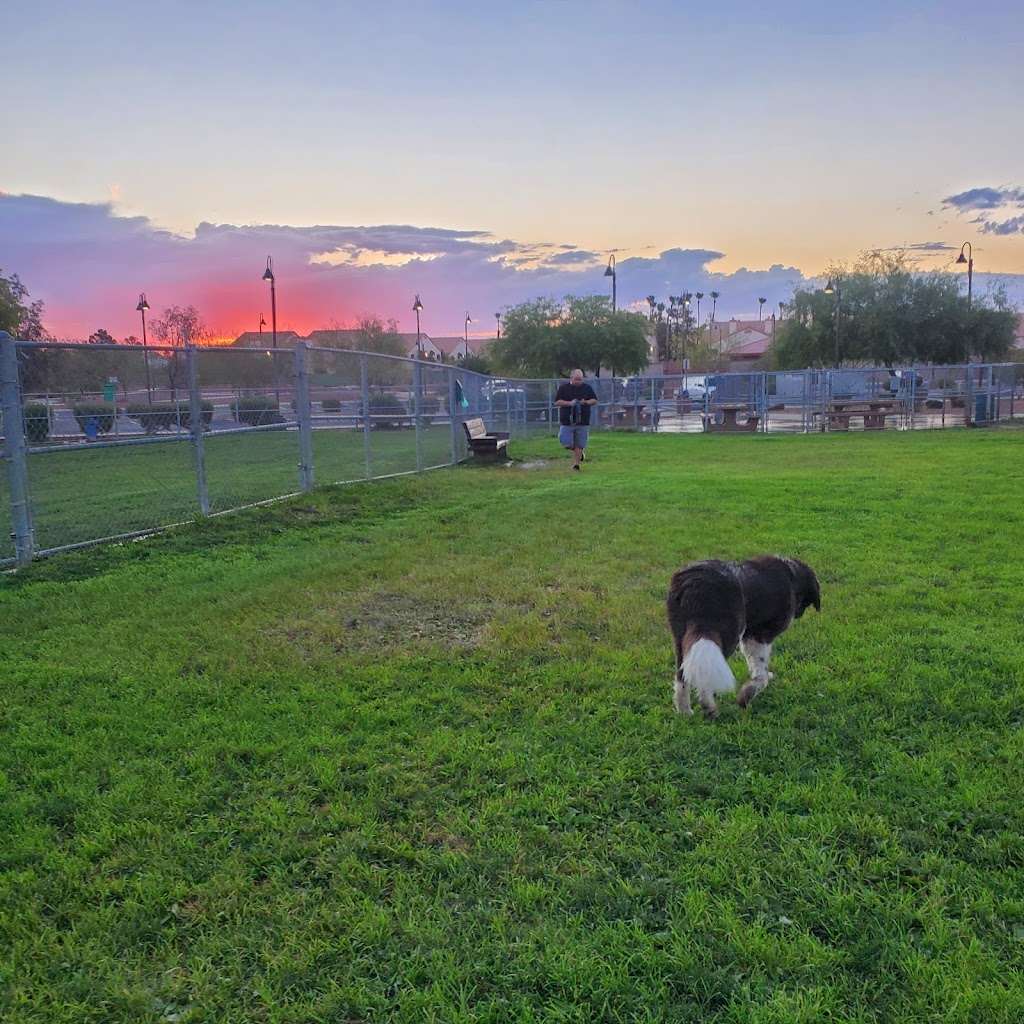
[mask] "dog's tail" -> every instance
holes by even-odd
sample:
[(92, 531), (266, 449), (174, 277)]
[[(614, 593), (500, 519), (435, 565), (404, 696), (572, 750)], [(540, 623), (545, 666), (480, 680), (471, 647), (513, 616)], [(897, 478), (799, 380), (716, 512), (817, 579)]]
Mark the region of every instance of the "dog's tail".
[(685, 654), (682, 664), (683, 678), (686, 684), (702, 693), (711, 694), (734, 691), (736, 684), (736, 680), (718, 644), (707, 638), (701, 638), (696, 641)]

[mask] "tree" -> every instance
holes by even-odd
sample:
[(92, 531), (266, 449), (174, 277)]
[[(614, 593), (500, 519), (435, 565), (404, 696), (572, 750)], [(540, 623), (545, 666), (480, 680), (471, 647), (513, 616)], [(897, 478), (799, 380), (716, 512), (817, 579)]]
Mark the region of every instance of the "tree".
[(104, 328), (98, 328), (87, 340), (87, 344), (116, 344), (115, 340)]
[(496, 367), (513, 376), (541, 378), (568, 376), (573, 368), (580, 367), (599, 374), (603, 365), (619, 373), (634, 373), (648, 366), (648, 350), (644, 317), (630, 312), (612, 312), (609, 299), (603, 296), (566, 296), (561, 303), (549, 298), (541, 298), (509, 308), (504, 316), (502, 337), (491, 342), (488, 353)]
[(830, 295), (819, 289), (798, 289), (785, 308), (787, 317), (778, 329), (773, 356), (778, 369), (830, 366), (835, 362), (838, 324), (839, 362), (856, 365), (884, 365), (924, 363), (947, 364), (963, 363), (969, 354), (987, 361), (1003, 360), (1012, 344), (1016, 313), (1001, 289), (994, 290), (968, 307), (955, 276), (939, 271), (921, 273), (914, 269), (907, 253), (874, 253), (864, 254), (852, 268), (834, 267), (828, 273), (837, 289)]
[[(398, 331), (397, 322), (393, 319), (384, 320), (377, 314), (363, 313), (357, 321), (354, 345), (356, 349), (382, 356), (406, 356), (405, 345)], [(368, 362), (368, 382), (372, 385), (382, 387), (408, 383), (411, 377), (408, 364), (395, 359), (381, 359), (371, 358)]]
[(16, 273), (7, 278), (2, 277), (2, 268), (0, 268), (0, 330), (6, 331), (18, 340), (39, 341), (46, 340), (48, 335), (42, 324), (43, 304), (41, 300), (28, 302), (29, 292)]
[[(29, 292), (16, 273), (5, 279), (0, 268), (0, 330), (6, 331), (18, 340), (33, 341), (46, 341), (50, 337), (42, 324), (43, 304), (41, 300), (29, 301)], [(26, 392), (43, 392), (55, 389), (52, 384), (52, 378), (57, 369), (57, 351), (48, 348), (20, 350), (19, 359), (19, 377), (22, 389)]]
[(757, 301), (758, 301), (759, 305), (759, 321), (763, 320), (763, 307), (767, 300), (763, 297), (759, 297)]
[(173, 392), (186, 385), (184, 360), (181, 351), (187, 342), (194, 345), (209, 339), (212, 335), (195, 307), (190, 305), (184, 308), (176, 306), (165, 308), (162, 316), (151, 323), (151, 331), (162, 347), (171, 350), (164, 355), (167, 360), (167, 370), (169, 385)]

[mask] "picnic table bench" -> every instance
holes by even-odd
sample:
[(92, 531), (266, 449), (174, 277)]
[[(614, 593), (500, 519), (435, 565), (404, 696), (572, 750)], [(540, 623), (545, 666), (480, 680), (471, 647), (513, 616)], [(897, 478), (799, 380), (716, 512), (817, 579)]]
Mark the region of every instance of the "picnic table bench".
[(655, 409), (653, 413), (646, 408), (646, 404), (642, 402), (624, 402), (605, 406), (600, 415), (609, 426), (648, 426), (652, 424), (657, 425), (661, 417), (660, 411)]
[(830, 429), (849, 430), (851, 417), (862, 417), (865, 430), (884, 428), (886, 417), (898, 403), (891, 400), (855, 402), (851, 400), (833, 400), (827, 407), (828, 424)]
[[(759, 416), (757, 412), (751, 410), (749, 405), (745, 403), (714, 404), (706, 415), (706, 427), (708, 431), (735, 431), (756, 432), (759, 422)], [(739, 422), (738, 416), (741, 412), (747, 414), (744, 423)], [(720, 413), (721, 421), (717, 421)]]
[(488, 433), (482, 418), (474, 418), (463, 421), (463, 427), (465, 431), (469, 448), (475, 458), (486, 461), (492, 461), (503, 455), (509, 441), (509, 434), (505, 432)]

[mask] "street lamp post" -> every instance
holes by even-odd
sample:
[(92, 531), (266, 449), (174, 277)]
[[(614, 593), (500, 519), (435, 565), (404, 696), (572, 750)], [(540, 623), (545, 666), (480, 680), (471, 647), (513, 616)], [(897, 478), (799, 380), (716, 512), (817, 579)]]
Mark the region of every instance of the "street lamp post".
[(834, 280), (831, 276), (823, 290), (824, 294), (835, 294), (835, 314), (834, 369), (838, 369), (840, 364), (840, 327), (841, 321), (840, 317), (841, 299), (840, 276), (836, 274)]
[(691, 294), (687, 291), (681, 296), (683, 307), (683, 322), (682, 343), (680, 355), (680, 365), (684, 370), (687, 368), (686, 349), (689, 327), (689, 309), (691, 302)]
[(501, 317), (500, 311), (495, 313), (496, 325), (496, 339), (500, 339)]
[(261, 279), (270, 283), (272, 314), (271, 326), (272, 330), (273, 366), (276, 400), (280, 403), (280, 391), (278, 378), (277, 355), (276, 295), (276, 283), (271, 256), (268, 255), (266, 269)]
[(142, 343), (144, 359), (147, 394), (147, 400), (148, 404), (152, 404), (152, 395), (148, 354), (148, 348), (146, 332), (145, 312), (151, 308), (146, 299), (145, 293), (140, 293), (139, 302), (136, 308), (141, 314), (142, 318)]
[(464, 331), (464, 343), (468, 355), (468, 329), (469, 325), (472, 321), (468, 311), (466, 313)]
[(616, 313), (616, 282), (617, 278), (616, 265), (616, 259), (613, 253), (609, 258), (608, 266), (603, 276), (612, 278), (612, 303), (613, 313)]
[[(956, 261), (958, 265), (966, 264), (968, 269), (968, 326), (966, 362), (970, 363), (971, 349), (970, 341), (971, 339), (971, 328), (972, 288), (973, 266), (973, 249), (970, 242), (965, 242)], [(968, 256), (966, 258), (964, 252), (965, 248), (968, 252)]]
[(416, 294), (414, 300), (414, 304), (412, 308), (416, 315), (416, 331), (417, 335), (416, 350), (418, 359), (422, 359), (421, 337), (420, 328), (420, 313), (423, 307), (418, 294)]

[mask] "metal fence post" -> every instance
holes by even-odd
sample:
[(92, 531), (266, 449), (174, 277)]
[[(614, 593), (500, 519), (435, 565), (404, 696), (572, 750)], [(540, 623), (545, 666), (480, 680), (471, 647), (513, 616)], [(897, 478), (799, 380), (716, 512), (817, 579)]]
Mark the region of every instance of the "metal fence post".
[(457, 400), (455, 371), (451, 368), (447, 368), (448, 396), (448, 402), (450, 426), (451, 452), (451, 464), (455, 465), (458, 460), (457, 433), (457, 418), (461, 413), (461, 407)]
[(196, 474), (198, 499), (201, 513), (205, 516), (209, 514), (209, 505), (207, 487), (204, 444), (204, 425), (198, 375), (198, 353), (195, 346), (191, 345), (186, 338), (186, 364), (190, 401), (190, 424), (194, 464)]
[(296, 380), (295, 400), (298, 428), (300, 455), (300, 472), (301, 486), (304, 491), (312, 491), (315, 486), (312, 437), (312, 418), (307, 353), (306, 345), (302, 342), (296, 342), (294, 353), (295, 376)]
[(10, 495), (10, 507), (16, 556), (18, 564), (27, 565), (32, 559), (35, 548), (30, 507), (27, 462), (27, 450), (17, 364), (17, 351), (14, 339), (6, 332), (0, 332), (0, 410), (4, 427), (4, 460), (7, 464)]
[(416, 465), (417, 472), (421, 472), (423, 468), (422, 412), (422, 364), (418, 358), (413, 363), (413, 411), (415, 431)]
[(364, 440), (364, 456), (365, 474), (367, 480), (373, 480), (370, 411), (367, 355), (364, 351), (360, 356), (361, 398)]

